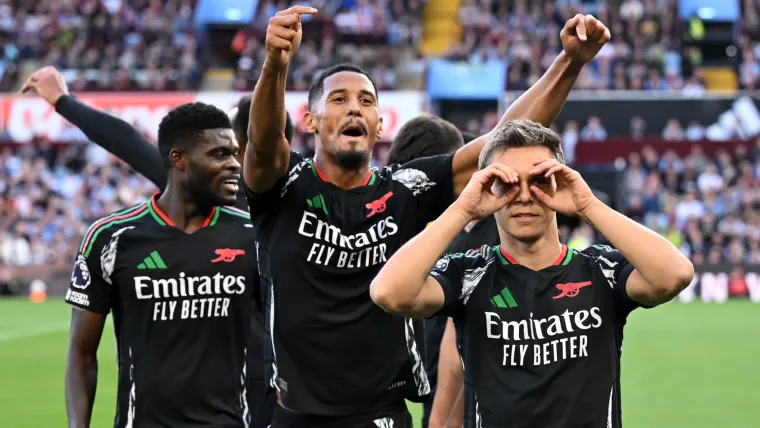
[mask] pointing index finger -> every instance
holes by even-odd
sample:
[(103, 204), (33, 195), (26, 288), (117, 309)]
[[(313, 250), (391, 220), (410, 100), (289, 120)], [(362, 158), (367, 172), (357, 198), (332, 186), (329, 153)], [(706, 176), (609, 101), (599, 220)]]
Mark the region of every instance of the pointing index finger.
[(276, 13), (276, 17), (277, 16), (292, 14), (307, 14), (312, 15), (318, 13), (317, 9), (312, 7), (300, 6), (294, 6), (287, 9)]

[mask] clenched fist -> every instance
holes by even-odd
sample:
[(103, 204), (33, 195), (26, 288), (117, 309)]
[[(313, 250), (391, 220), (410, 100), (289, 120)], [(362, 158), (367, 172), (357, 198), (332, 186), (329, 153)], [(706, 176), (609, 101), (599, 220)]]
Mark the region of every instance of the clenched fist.
[(593, 59), (605, 44), (610, 41), (611, 37), (609, 29), (600, 21), (591, 15), (585, 15), (578, 14), (567, 22), (560, 35), (564, 51), (577, 63), (584, 64)]
[(279, 70), (285, 69), (289, 63), (290, 60), (301, 44), (302, 36), (301, 15), (306, 14), (316, 14), (317, 10), (311, 7), (299, 6), (294, 6), (290, 8), (276, 13), (269, 21), (266, 34), (267, 63)]
[(67, 85), (65, 80), (61, 73), (52, 66), (46, 66), (34, 72), (27, 80), (21, 89), (23, 94), (33, 91), (35, 91), (51, 105), (54, 107), (60, 97), (69, 93)]

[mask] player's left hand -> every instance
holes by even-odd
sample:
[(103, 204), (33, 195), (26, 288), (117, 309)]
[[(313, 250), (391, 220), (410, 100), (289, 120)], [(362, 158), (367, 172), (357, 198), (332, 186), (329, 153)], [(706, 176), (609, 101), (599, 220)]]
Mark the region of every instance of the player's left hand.
[(591, 15), (584, 15), (578, 14), (570, 20), (568, 20), (560, 35), (564, 51), (569, 55), (572, 60), (583, 65), (593, 59), (604, 45), (611, 40), (611, 34), (608, 28), (600, 21)]
[(554, 159), (542, 159), (535, 161), (535, 166), (531, 171), (532, 176), (542, 174), (548, 179), (554, 178), (557, 186), (553, 196), (549, 195), (536, 185), (531, 185), (530, 190), (540, 202), (556, 212), (569, 216), (575, 216), (582, 215), (587, 209), (598, 201), (585, 181), (578, 172)]

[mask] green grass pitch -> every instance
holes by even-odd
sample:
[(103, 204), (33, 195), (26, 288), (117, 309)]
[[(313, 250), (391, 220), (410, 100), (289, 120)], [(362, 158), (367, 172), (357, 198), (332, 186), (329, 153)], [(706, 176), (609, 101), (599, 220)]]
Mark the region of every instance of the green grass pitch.
[[(760, 306), (746, 301), (733, 301), (725, 304), (683, 303), (674, 302), (652, 310), (638, 310), (631, 315), (626, 331), (623, 352), (623, 412), (625, 425), (629, 428), (747, 428), (760, 426)], [(64, 366), (68, 337), (69, 307), (60, 300), (54, 299), (42, 304), (34, 304), (18, 299), (0, 299), (0, 427), (7, 428), (65, 427), (64, 382)], [(105, 334), (99, 351), (100, 375), (92, 426), (96, 428), (112, 426), (115, 397), (114, 339), (109, 329)], [(421, 412), (419, 406), (410, 405), (417, 421)]]

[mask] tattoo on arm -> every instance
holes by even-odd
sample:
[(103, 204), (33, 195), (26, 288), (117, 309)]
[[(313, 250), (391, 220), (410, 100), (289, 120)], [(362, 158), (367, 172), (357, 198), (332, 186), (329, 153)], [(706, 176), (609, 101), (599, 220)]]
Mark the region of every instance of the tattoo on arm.
[(436, 265), (432, 265), (424, 271), (422, 275), (422, 278), (423, 280), (427, 279), (431, 272), (432, 272), (433, 268)]
[(587, 216), (582, 214), (581, 216), (585, 222), (591, 226), (594, 229), (598, 231), (598, 230), (594, 224)]

